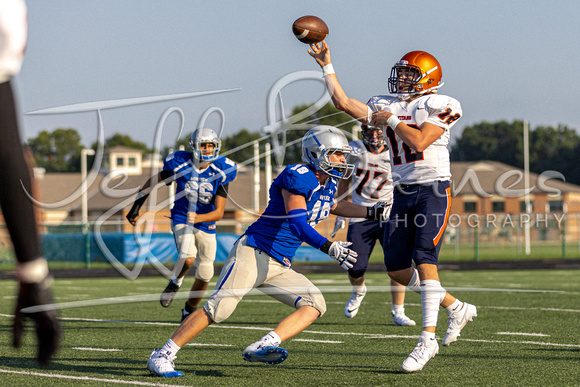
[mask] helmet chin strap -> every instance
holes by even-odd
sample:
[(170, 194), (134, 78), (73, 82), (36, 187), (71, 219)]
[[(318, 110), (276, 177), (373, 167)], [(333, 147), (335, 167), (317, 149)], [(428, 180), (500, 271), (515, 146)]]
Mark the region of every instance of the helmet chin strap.
[(399, 100), (404, 101), (408, 100), (410, 98), (418, 95), (422, 95), (427, 93), (436, 92), (437, 90), (438, 89), (444, 85), (444, 81), (442, 83), (436, 86), (434, 86), (426, 90), (420, 92), (408, 93), (398, 93), (397, 96)]

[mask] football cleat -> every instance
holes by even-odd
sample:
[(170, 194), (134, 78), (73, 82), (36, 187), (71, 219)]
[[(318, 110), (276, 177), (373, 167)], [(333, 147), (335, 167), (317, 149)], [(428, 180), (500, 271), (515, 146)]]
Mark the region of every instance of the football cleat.
[(161, 377), (181, 377), (185, 375), (182, 372), (176, 371), (175, 372), (173, 360), (177, 358), (170, 351), (166, 351), (155, 348), (151, 354), (148, 361), (147, 366), (148, 369), (151, 373)]
[(436, 339), (432, 339), (425, 343), (421, 337), (417, 345), (406, 360), (402, 363), (402, 367), (405, 372), (414, 372), (422, 370), (425, 364), (439, 352), (439, 346)]
[(175, 293), (179, 290), (180, 286), (175, 283), (174, 283), (172, 279), (162, 293), (160, 299), (161, 306), (166, 308), (170, 306), (175, 296)]
[(443, 338), (442, 345), (447, 346), (452, 343), (455, 342), (460, 335), (461, 331), (468, 322), (473, 321), (473, 318), (477, 316), (477, 308), (473, 305), (463, 302), (461, 306), (458, 310), (451, 313), (448, 318), (448, 328), (445, 337)]
[(288, 351), (283, 348), (275, 346), (266, 346), (260, 341), (249, 345), (243, 352), (243, 360), (251, 362), (261, 362), (269, 364), (278, 364), (282, 362), (286, 359), (288, 355)]
[(352, 318), (356, 316), (362, 301), (366, 294), (366, 286), (361, 294), (353, 291), (344, 309), (344, 313), (347, 318)]
[(416, 325), (415, 321), (411, 319), (404, 314), (404, 311), (397, 313), (393, 311), (391, 311), (392, 319), (395, 326), (414, 326)]

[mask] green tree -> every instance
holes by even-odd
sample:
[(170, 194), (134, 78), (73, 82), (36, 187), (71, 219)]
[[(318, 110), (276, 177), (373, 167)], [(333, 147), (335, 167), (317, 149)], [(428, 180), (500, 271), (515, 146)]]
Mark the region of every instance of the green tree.
[[(358, 123), (351, 117), (335, 108), (333, 104), (329, 102), (319, 110), (311, 114), (307, 117), (299, 120), (292, 124), (293, 128), (286, 133), (286, 144), (291, 144), (286, 146), (284, 162), (287, 165), (301, 162), (302, 148), (301, 139), (310, 128), (315, 125), (332, 125), (344, 130), (350, 142), (351, 139), (352, 127)], [(293, 108), (292, 112), (292, 116), (296, 116), (312, 105), (298, 105)]]
[[(484, 122), (466, 127), (463, 131), (461, 136), (451, 148), (451, 161), (463, 161), (492, 160), (499, 161), (523, 169), (524, 160), (523, 137), (523, 121), (515, 121), (511, 123), (501, 121), (494, 123)], [(530, 130), (529, 141), (530, 170), (538, 174), (548, 170), (554, 170), (563, 174), (568, 182), (580, 184), (580, 167), (574, 158), (580, 151), (580, 138), (576, 131), (560, 124), (557, 128), (541, 126)]]
[(81, 137), (75, 129), (69, 128), (58, 128), (51, 132), (44, 130), (39, 133), (37, 137), (29, 138), (28, 145), (33, 153), (37, 166), (43, 168), (48, 172), (76, 172), (80, 171), (80, 157), (83, 146), (81, 142)]
[(540, 126), (534, 129), (530, 134), (530, 170), (539, 173), (548, 170), (554, 170), (563, 174), (568, 182), (576, 184), (580, 184), (580, 167), (578, 163), (575, 159), (580, 151), (580, 137), (576, 131), (560, 124), (557, 128)]
[[(245, 128), (235, 133), (222, 139), (222, 145), (221, 154), (225, 154), (229, 158), (238, 163), (240, 163), (248, 161), (254, 157), (254, 149), (251, 144), (263, 135), (256, 131), (252, 132)], [(260, 153), (264, 153), (262, 149)]]
[[(222, 146), (220, 151), (220, 155), (224, 155), (236, 162), (240, 163), (248, 160), (254, 157), (252, 142), (257, 139), (264, 136), (257, 131), (252, 132), (244, 128), (239, 131), (222, 139)], [(179, 139), (175, 144), (173, 148), (168, 147), (164, 149), (164, 156), (166, 156), (172, 151), (179, 150), (182, 146), (186, 151), (190, 151), (189, 140), (191, 133), (186, 136)]]
[[(105, 149), (117, 146), (122, 146), (141, 150), (146, 153), (152, 152), (146, 144), (142, 142), (137, 141), (133, 139), (128, 135), (125, 135), (117, 133), (105, 139), (104, 147)], [(92, 149), (97, 149), (97, 144), (96, 142), (92, 144)]]
[(451, 161), (460, 161), (493, 160), (515, 166), (519, 166), (523, 165), (523, 122), (519, 121), (515, 121), (511, 123), (503, 121), (492, 123), (484, 122), (470, 126), (465, 127), (461, 136), (451, 148)]

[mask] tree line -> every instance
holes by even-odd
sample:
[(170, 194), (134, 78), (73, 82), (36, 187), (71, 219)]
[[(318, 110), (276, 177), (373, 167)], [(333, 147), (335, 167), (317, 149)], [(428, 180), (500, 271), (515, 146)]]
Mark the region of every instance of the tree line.
[[(460, 135), (450, 147), (451, 161), (466, 161), (493, 160), (520, 168), (524, 166), (523, 121), (515, 121), (483, 122), (465, 127)], [(530, 128), (529, 143), (530, 171), (540, 173), (549, 170), (555, 170), (563, 174), (568, 182), (580, 184), (580, 165), (576, 161), (574, 156), (580, 153), (580, 137), (575, 130), (563, 125), (557, 127), (541, 126)], [(43, 168), (48, 172), (80, 172), (80, 157), (83, 146), (79, 133), (74, 128), (58, 128), (50, 132), (44, 129), (35, 137), (29, 138), (26, 144), (32, 152), (37, 166)], [(301, 144), (299, 140), (307, 130), (308, 125), (323, 124), (336, 126), (350, 133), (355, 122), (347, 115), (339, 111), (331, 103), (305, 118), (291, 123), (290, 128), (297, 128), (286, 133), (286, 144), (292, 144), (285, 148), (284, 164), (300, 163), (301, 158)], [(253, 146), (244, 146), (265, 135), (259, 131), (253, 131), (243, 128), (236, 133), (223, 138), (221, 154), (227, 154), (233, 161), (242, 162), (251, 159), (254, 155)], [(105, 140), (104, 147), (124, 146), (141, 150), (145, 153), (153, 152), (145, 143), (136, 141), (127, 135), (115, 134)], [(167, 156), (172, 150), (189, 149), (189, 132), (186, 137), (181, 138), (171, 147), (167, 146), (161, 150), (162, 156)], [(292, 111), (292, 117), (307, 109), (309, 105), (298, 105)], [(91, 147), (96, 150), (98, 144), (93, 143)]]

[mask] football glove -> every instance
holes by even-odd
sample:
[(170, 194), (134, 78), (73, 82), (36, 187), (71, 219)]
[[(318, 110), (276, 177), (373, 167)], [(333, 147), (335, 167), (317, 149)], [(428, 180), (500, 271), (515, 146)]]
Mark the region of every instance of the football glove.
[(348, 248), (352, 243), (350, 242), (337, 241), (335, 242), (326, 241), (321, 250), (326, 253), (332, 258), (338, 262), (343, 269), (348, 270), (352, 268), (354, 263), (356, 263), (358, 254), (355, 251)]
[(139, 210), (135, 211), (132, 209), (127, 213), (126, 217), (130, 224), (135, 225), (136, 223), (136, 221), (139, 216)]
[(20, 282), (13, 327), (13, 346), (19, 348), (21, 344), (21, 340), (24, 329), (25, 318), (29, 318), (34, 321), (36, 334), (38, 341), (38, 353), (37, 360), (42, 365), (47, 365), (56, 351), (58, 347), (60, 336), (60, 327), (55, 310), (41, 311), (30, 313), (23, 313), (20, 311), (24, 308), (41, 305), (53, 304), (52, 295), (52, 278), (49, 274), (41, 281), (37, 283), (28, 283)]
[(389, 209), (391, 205), (390, 203), (383, 202), (379, 202), (375, 203), (372, 207), (367, 207), (367, 213), (366, 220), (372, 220), (387, 221), (388, 219)]
[(346, 225), (346, 220), (344, 217), (338, 216), (335, 219), (335, 223), (334, 228), (330, 235), (333, 239), (334, 238), (336, 234), (340, 229), (344, 229)]

